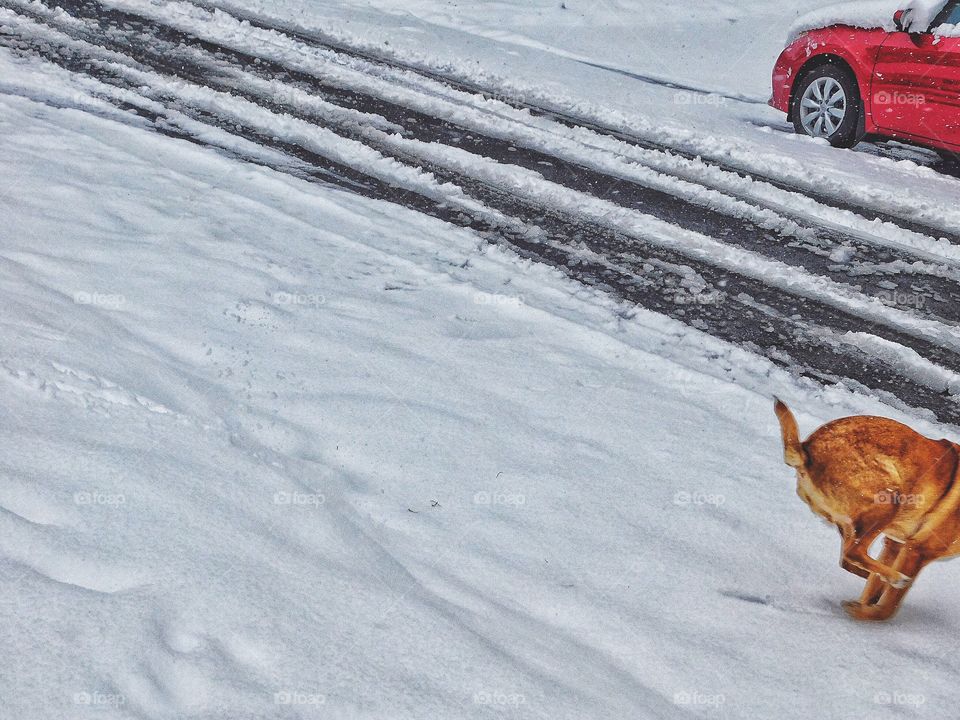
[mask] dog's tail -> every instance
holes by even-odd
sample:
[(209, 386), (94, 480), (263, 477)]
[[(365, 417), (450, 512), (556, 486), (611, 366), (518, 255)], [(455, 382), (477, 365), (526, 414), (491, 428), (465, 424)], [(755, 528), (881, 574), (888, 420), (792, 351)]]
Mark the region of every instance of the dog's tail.
[(787, 465), (796, 468), (805, 467), (808, 458), (799, 438), (799, 428), (795, 417), (785, 403), (775, 397), (775, 411), (781, 427), (781, 432), (784, 448), (784, 459)]

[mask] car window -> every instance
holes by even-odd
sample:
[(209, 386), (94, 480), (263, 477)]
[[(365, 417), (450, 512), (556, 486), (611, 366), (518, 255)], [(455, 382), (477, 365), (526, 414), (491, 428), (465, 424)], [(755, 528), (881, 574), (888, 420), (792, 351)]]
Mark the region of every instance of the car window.
[(960, 25), (960, 3), (954, 2), (949, 5), (937, 19), (936, 26), (945, 25)]

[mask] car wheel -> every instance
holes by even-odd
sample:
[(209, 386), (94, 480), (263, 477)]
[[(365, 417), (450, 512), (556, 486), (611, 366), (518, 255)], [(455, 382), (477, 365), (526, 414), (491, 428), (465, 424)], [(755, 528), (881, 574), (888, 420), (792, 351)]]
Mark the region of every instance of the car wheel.
[(856, 80), (848, 69), (832, 64), (825, 64), (816, 68), (803, 77), (793, 97), (792, 120), (797, 133), (828, 140), (834, 147), (853, 148), (863, 138), (863, 103)]

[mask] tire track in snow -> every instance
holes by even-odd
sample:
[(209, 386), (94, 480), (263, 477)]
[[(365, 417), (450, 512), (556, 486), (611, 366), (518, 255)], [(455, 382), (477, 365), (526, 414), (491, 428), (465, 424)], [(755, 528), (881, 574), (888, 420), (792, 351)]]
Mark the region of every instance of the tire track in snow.
[[(316, 88), (335, 77), (336, 88), (361, 88), (366, 95), (432, 114), (488, 135), (498, 130), (497, 123), (510, 126), (513, 132), (501, 136), (535, 151), (541, 147), (530, 142), (530, 131), (538, 130), (542, 147), (544, 136), (552, 141), (545, 151), (554, 155), (574, 137), (584, 150), (616, 156), (674, 179), (671, 192), (677, 193), (683, 180), (754, 203), (808, 225), (844, 226), (849, 234), (881, 246), (898, 247), (897, 239), (890, 233), (897, 230), (908, 251), (960, 265), (960, 250), (946, 242), (923, 236), (912, 237), (900, 227), (880, 225), (848, 212), (837, 212), (818, 205), (802, 194), (777, 192), (774, 188), (700, 162), (688, 161), (667, 152), (651, 152), (578, 126), (563, 125), (519, 111), (499, 99), (489, 100), (408, 70), (395, 70), (393, 64), (354, 59), (354, 55), (333, 50), (322, 44), (307, 44), (277, 31), (258, 29), (222, 12), (212, 14), (198, 8), (197, 4), (171, 0), (161, 5), (146, 5), (140, 0), (101, 0), (106, 4), (207, 40), (310, 74)], [(463, 114), (467, 109), (474, 112), (473, 122)], [(697, 203), (698, 197), (684, 194), (683, 198)], [(486, 115), (486, 122), (476, 126), (479, 115)], [(450, 116), (451, 105), (461, 111)], [(520, 129), (528, 131), (526, 137), (516, 132)]]
[[(843, 332), (827, 332), (795, 318), (812, 309), (792, 298), (785, 308), (783, 295), (776, 289), (734, 277), (737, 295), (729, 294), (723, 304), (679, 307), (671, 295), (664, 296), (663, 290), (684, 282), (714, 283), (716, 287), (728, 287), (730, 275), (707, 265), (699, 277), (684, 266), (658, 257), (638, 257), (628, 241), (619, 253), (615, 250), (626, 240), (617, 233), (586, 223), (571, 223), (569, 219), (557, 217), (555, 209), (532, 207), (475, 181), (461, 178), (463, 187), (514, 218), (533, 219), (512, 229), (487, 225), (487, 232), (501, 241), (505, 239), (525, 254), (564, 267), (574, 278), (606, 288), (624, 298), (681, 319), (722, 338), (748, 344), (802, 374), (828, 380), (865, 378), (871, 386), (898, 396), (917, 407), (926, 407), (955, 422), (956, 404), (944, 395), (945, 387), (932, 387), (903, 378), (899, 372), (837, 340)], [(92, 63), (80, 56), (65, 59), (63, 51), (53, 52), (49, 43), (40, 43), (33, 49), (76, 70), (88, 71), (99, 64), (101, 76), (108, 78), (103, 63)], [(243, 132), (254, 141), (269, 147), (290, 149), (297, 144), (277, 140), (272, 127), (246, 127)], [(224, 129), (238, 131), (238, 118), (193, 108), (193, 117)], [(370, 189), (377, 196), (407, 205), (419, 194), (394, 188), (380, 196), (383, 187)], [(114, 74), (113, 81), (137, 92), (143, 92), (143, 77), (132, 82)], [(850, 324), (850, 318), (824, 307), (825, 317), (831, 315), (849, 327), (862, 328), (862, 323)], [(317, 154), (302, 148), (296, 153), (303, 159), (316, 159)], [(166, 99), (176, 105), (187, 105), (175, 95)], [(192, 68), (203, 81), (205, 68)], [(177, 57), (182, 73), (190, 69)], [(446, 208), (440, 214), (457, 215)], [(603, 256), (615, 256), (613, 263)], [(743, 288), (755, 290), (751, 296)], [(320, 155), (321, 163), (330, 161)], [(820, 319), (819, 307), (814, 314)]]
[[(930, 238), (916, 238), (906, 247), (889, 237), (880, 238), (863, 218), (853, 232), (833, 219), (820, 218), (817, 224), (797, 224), (783, 198), (769, 198), (769, 190), (733, 182), (728, 173), (722, 180), (723, 192), (706, 188), (710, 183), (692, 162), (679, 169), (662, 162), (654, 169), (637, 164), (652, 158), (594, 160), (592, 156), (607, 157), (616, 149), (584, 147), (575, 150), (569, 138), (544, 136), (512, 117), (498, 124), (471, 109), (440, 98), (414, 93), (323, 59), (313, 68), (297, 52), (280, 60), (261, 48), (249, 48), (254, 55), (243, 53), (242, 27), (220, 17), (226, 28), (201, 30), (199, 20), (186, 30), (180, 22), (174, 34), (165, 23), (151, 25), (154, 38), (166, 33), (181, 53), (197, 47), (221, 54), (221, 59), (283, 83), (323, 97), (343, 107), (358, 108), (394, 124), (407, 137), (469, 149), (476, 154), (535, 171), (547, 179), (574, 189), (587, 187), (590, 194), (748, 249), (815, 272), (917, 314), (951, 324), (958, 322), (954, 309), (960, 298), (960, 249)], [(44, 0), (85, 16), (88, 21), (100, 23), (104, 33), (114, 26), (138, 26), (146, 22), (142, 16), (111, 10), (92, 2)], [(231, 89), (250, 98), (241, 79)], [(211, 42), (226, 37), (232, 51)], [(748, 191), (750, 203), (735, 197), (738, 191)], [(443, 111), (443, 119), (430, 114)], [(286, 91), (275, 87), (277, 96)]]
[[(248, 75), (224, 86), (217, 77), (228, 71), (217, 65), (210, 65), (205, 74), (218, 80), (211, 81), (202, 73), (193, 77), (196, 82), (229, 90), (255, 102), (266, 102), (295, 91), (293, 81), (308, 85), (305, 92), (340, 93), (334, 99), (344, 104), (390, 115), (393, 123), (413, 122), (415, 126), (435, 124), (442, 128), (440, 135), (429, 135), (425, 142), (469, 146), (472, 136), (455, 127), (421, 114), (412, 119), (403, 115), (406, 110), (339, 87), (333, 89), (310, 76), (290, 77), (284, 65), (265, 69), (270, 63), (259, 58), (225, 50), (220, 46), (188, 36), (165, 25), (157, 26), (137, 16), (115, 11), (105, 11), (95, 2), (64, 2), (58, 4), (67, 6), (99, 25), (102, 32), (113, 37), (108, 43), (134, 55), (152, 53), (148, 63), (160, 68), (169, 65), (166, 53), (183, 56), (192, 42), (195, 55), (198, 48), (215, 55), (219, 61), (255, 70), (261, 77), (266, 73), (271, 80), (281, 77), (285, 85), (269, 87), (258, 97), (248, 91), (254, 77)], [(594, 196), (643, 211), (654, 209), (658, 219), (697, 231), (706, 236), (718, 236), (755, 252), (777, 248), (788, 257), (788, 264), (805, 266), (810, 257), (819, 258), (820, 273), (844, 284), (851, 284), (848, 271), (830, 267), (838, 250), (843, 256), (857, 252), (848, 245), (810, 248), (820, 239), (802, 231), (795, 234), (804, 240), (805, 247), (791, 249), (772, 241), (770, 233), (763, 227), (748, 221), (732, 220), (718, 213), (704, 210), (664, 192), (647, 193), (624, 200), (621, 191), (637, 187), (629, 183), (620, 183), (617, 178), (559, 161), (553, 156), (535, 152), (519, 152), (511, 144), (497, 143), (483, 135), (473, 148), (478, 156), (506, 160), (568, 187), (579, 185), (579, 181), (588, 180)], [(876, 256), (852, 271), (861, 284), (868, 284), (874, 296), (894, 305), (896, 299), (906, 299), (916, 306), (911, 312), (951, 324), (956, 322), (953, 310), (960, 289), (951, 277), (923, 272), (939, 270), (901, 256), (874, 251)], [(370, 144), (369, 131), (340, 127), (337, 131)], [(367, 122), (374, 126), (391, 123), (367, 112)], [(131, 41), (129, 32), (141, 32), (146, 27), (150, 32)], [(377, 148), (388, 154), (397, 154), (395, 150), (380, 143)], [(157, 58), (163, 48), (153, 46), (169, 41), (171, 45)], [(903, 271), (916, 273), (923, 278), (917, 282)], [(280, 111), (299, 114), (287, 104)], [(339, 112), (356, 115), (358, 111), (339, 108)], [(770, 222), (772, 218), (760, 216), (761, 225)], [(331, 119), (327, 113), (318, 120), (329, 123)], [(117, 27), (129, 29), (128, 36), (124, 35)], [(409, 135), (420, 138), (423, 133), (415, 131)], [(544, 166), (552, 168), (557, 172), (546, 172)], [(356, 124), (356, 117), (350, 117), (350, 124)], [(869, 279), (879, 271), (882, 276)]]
[(818, 187), (818, 181), (796, 177), (789, 179), (769, 174), (752, 165), (721, 156), (705, 147), (686, 149), (661, 142), (652, 136), (642, 136), (631, 128), (605, 126), (590, 118), (576, 116), (564, 111), (520, 99), (516, 93), (504, 93), (501, 89), (485, 87), (471, 80), (466, 80), (442, 73), (431, 68), (355, 47), (326, 36), (320, 31), (310, 31), (246, 8), (237, 8), (233, 2), (226, 6), (211, 0), (188, 0), (189, 4), (212, 11), (218, 10), (233, 16), (255, 28), (282, 33), (303, 43), (420, 76), (468, 94), (479, 95), (556, 121), (570, 128), (588, 129), (600, 135), (616, 139), (643, 149), (665, 154), (701, 165), (703, 170), (727, 173), (747, 181), (765, 184), (771, 188), (812, 200), (823, 207), (870, 218), (922, 235), (932, 235), (960, 246), (960, 236), (952, 226), (927, 220), (921, 210), (906, 201), (891, 209), (889, 202), (878, 201), (865, 192), (855, 199), (845, 200)]

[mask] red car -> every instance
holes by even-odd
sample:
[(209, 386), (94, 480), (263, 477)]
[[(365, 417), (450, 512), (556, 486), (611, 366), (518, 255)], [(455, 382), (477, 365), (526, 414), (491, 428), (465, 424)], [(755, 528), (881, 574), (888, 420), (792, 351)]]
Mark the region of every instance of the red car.
[(893, 32), (883, 29), (865, 30), (843, 24), (804, 32), (782, 52), (774, 70), (772, 106), (787, 113), (797, 132), (828, 140), (835, 147), (852, 147), (868, 136), (901, 140), (930, 147), (948, 156), (960, 152), (960, 26), (960, 8), (960, 0), (936, 4), (932, 23), (911, 8), (898, 11), (892, 19)]

